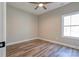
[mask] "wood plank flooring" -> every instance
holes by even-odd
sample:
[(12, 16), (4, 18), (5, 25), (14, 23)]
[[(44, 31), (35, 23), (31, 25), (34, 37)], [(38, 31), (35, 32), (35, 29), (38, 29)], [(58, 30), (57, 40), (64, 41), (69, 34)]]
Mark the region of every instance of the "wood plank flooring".
[(36, 40), (32, 40), (27, 42), (23, 42), (18, 44), (7, 46), (6, 51), (6, 56), (9, 57), (79, 57), (79, 50), (74, 49), (60, 45), (52, 43), (38, 39), (34, 39)]

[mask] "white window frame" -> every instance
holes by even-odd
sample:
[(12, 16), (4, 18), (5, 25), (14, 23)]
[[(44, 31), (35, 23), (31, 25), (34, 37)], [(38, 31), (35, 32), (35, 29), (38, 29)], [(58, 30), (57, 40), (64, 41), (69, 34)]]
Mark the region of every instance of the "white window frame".
[(79, 11), (75, 11), (77, 12), (74, 12), (62, 15), (61, 19), (62, 17), (61, 22), (61, 37), (63, 38), (74, 39), (79, 39), (79, 37), (75, 37), (69, 36), (64, 36), (64, 16), (75, 15), (75, 14), (79, 14)]

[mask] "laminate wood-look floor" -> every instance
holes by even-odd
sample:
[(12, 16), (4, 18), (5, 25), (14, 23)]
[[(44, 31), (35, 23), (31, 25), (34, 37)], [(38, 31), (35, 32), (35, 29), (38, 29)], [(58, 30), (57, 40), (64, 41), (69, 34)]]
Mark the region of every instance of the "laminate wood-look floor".
[(52, 43), (38, 39), (34, 39), (36, 40), (32, 40), (27, 42), (23, 42), (18, 44), (7, 46), (6, 51), (6, 56), (9, 57), (79, 57), (79, 50), (74, 49), (60, 45)]

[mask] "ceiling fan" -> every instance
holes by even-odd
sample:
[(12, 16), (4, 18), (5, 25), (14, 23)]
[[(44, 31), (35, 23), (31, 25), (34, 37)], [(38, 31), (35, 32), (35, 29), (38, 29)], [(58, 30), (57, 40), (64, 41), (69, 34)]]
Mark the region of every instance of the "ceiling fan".
[(47, 9), (46, 5), (52, 2), (29, 2), (36, 5), (35, 10), (36, 10), (40, 7), (44, 8), (46, 10)]

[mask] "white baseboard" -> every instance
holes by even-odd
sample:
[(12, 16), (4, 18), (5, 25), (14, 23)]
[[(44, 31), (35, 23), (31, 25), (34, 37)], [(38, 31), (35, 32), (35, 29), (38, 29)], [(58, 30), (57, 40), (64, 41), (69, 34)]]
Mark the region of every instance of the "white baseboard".
[(65, 43), (54, 41), (47, 39), (39, 37), (39, 39), (51, 42), (52, 43), (58, 44), (61, 45), (72, 48), (77, 49), (79, 49), (79, 47), (77, 46), (70, 45)]
[(38, 39), (38, 37), (35, 37), (35, 38), (23, 39), (25, 40), (14, 42), (5, 44), (7, 45), (5, 46), (7, 46), (20, 43), (27, 41), (34, 40), (34, 39)]
[(6, 44), (6, 46), (15, 44), (23, 42), (32, 40), (37, 39), (39, 39), (51, 42), (52, 43), (53, 43), (66, 46), (69, 47), (76, 49), (79, 49), (79, 47), (77, 46), (70, 45), (65, 43), (54, 41), (50, 40), (46, 38), (47, 39), (39, 37), (35, 37), (35, 38), (26, 39), (21, 41), (14, 42)]

